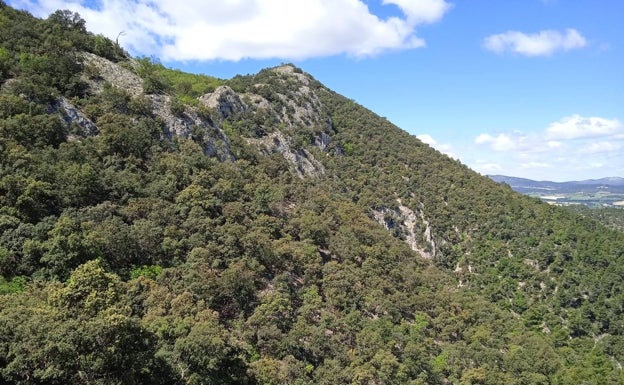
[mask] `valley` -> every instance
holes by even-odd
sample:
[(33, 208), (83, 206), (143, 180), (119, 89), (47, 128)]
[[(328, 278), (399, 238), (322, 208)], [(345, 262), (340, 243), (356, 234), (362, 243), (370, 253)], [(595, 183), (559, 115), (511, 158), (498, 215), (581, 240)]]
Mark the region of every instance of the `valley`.
[(523, 178), (518, 178), (499, 175), (488, 175), (491, 179), (499, 183), (505, 183), (517, 192), (543, 200), (551, 204), (563, 206), (572, 205), (583, 205), (591, 207), (620, 207), (624, 206), (624, 178), (615, 177), (591, 180), (563, 182), (537, 181)]

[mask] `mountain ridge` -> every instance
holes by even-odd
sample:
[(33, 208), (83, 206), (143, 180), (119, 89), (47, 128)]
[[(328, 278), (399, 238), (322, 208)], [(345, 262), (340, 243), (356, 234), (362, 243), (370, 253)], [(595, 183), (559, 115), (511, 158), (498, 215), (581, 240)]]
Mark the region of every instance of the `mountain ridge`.
[[(319, 383), (510, 384), (621, 382), (624, 357), (623, 316), (624, 235), (583, 217), (515, 193), (442, 154), (362, 106), (334, 92), (291, 64), (225, 80), (181, 73), (146, 58), (132, 59), (112, 41), (88, 33), (78, 15), (62, 10), (41, 21), (0, 3), (2, 56), (0, 85), (0, 229), (0, 378), (3, 383), (145, 383), (314, 384)], [(132, 87), (119, 83), (121, 72)]]
[(515, 185), (521, 183), (525, 183), (533, 185), (540, 184), (574, 184), (597, 185), (608, 185), (619, 186), (624, 185), (624, 178), (615, 176), (611, 177), (607, 177), (596, 179), (591, 179), (576, 181), (563, 181), (557, 182), (545, 180), (539, 180), (541, 181), (526, 178), (522, 178), (495, 174), (497, 175), (486, 175), (490, 178), (497, 182), (504, 182), (511, 185), (512, 183)]
[(499, 175), (489, 175), (491, 179), (499, 183), (506, 183), (514, 190), (523, 194), (539, 198), (548, 202), (559, 205), (576, 205), (580, 204), (592, 207), (618, 207), (624, 204), (624, 178), (617, 177), (613, 177), (580, 181), (561, 182), (535, 181), (528, 179), (510, 177)]

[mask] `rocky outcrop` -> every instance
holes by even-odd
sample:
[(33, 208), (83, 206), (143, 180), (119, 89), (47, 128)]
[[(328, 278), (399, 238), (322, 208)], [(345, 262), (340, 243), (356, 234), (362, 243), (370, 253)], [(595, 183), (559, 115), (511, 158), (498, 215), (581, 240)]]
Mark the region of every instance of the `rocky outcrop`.
[(408, 207), (402, 204), (401, 200), (397, 199), (398, 204), (397, 208), (392, 209), (384, 207), (371, 210), (374, 219), (388, 230), (392, 231), (397, 236), (405, 240), (411, 249), (419, 253), (423, 258), (430, 259), (435, 257), (437, 251), (429, 223), (425, 218), (423, 212), (418, 212), (418, 214)]
[[(245, 94), (246, 99), (252, 101), (252, 107), (263, 109), (274, 116), (287, 127), (315, 127), (321, 130), (326, 130), (328, 121), (322, 111), (322, 105), (312, 86), (312, 80), (300, 70), (291, 65), (284, 65), (270, 69), (273, 75), (268, 81), (269, 83), (255, 83), (250, 92)], [(268, 100), (262, 95), (269, 96)]]
[[(157, 95), (153, 94), (148, 96), (152, 101), (153, 112), (165, 122), (165, 135), (169, 138), (175, 136), (199, 140), (203, 143), (204, 153), (209, 156), (217, 156), (221, 161), (232, 160), (234, 159), (230, 152), (230, 142), (226, 135), (220, 128), (213, 125), (198, 116), (195, 110), (187, 107), (182, 113), (173, 114), (171, 107), (172, 100), (169, 95)], [(193, 137), (199, 134), (201, 138)]]
[(294, 77), (301, 83), (306, 86), (310, 85), (310, 80), (302, 71), (297, 69), (297, 68), (290, 64), (284, 64), (279, 66), (272, 69), (274, 72)]
[(97, 135), (99, 131), (97, 127), (88, 117), (65, 98), (61, 96), (52, 107), (52, 112), (60, 112), (67, 124), (74, 126), (71, 134), (83, 137)]
[[(142, 79), (128, 68), (104, 58), (90, 53), (84, 52), (85, 67), (92, 67), (97, 73), (97, 77), (85, 79), (93, 92), (98, 93), (102, 91), (104, 82), (107, 82), (126, 91), (130, 95), (135, 96), (143, 94)], [(125, 65), (131, 68), (137, 65), (135, 61), (131, 60)]]
[(314, 157), (310, 152), (304, 149), (294, 149), (291, 145), (291, 140), (278, 130), (270, 134), (263, 138), (258, 139), (254, 138), (248, 138), (247, 142), (255, 146), (265, 153), (279, 153), (292, 165), (294, 170), (299, 177), (317, 177), (325, 173), (324, 166), (318, 161)]
[(328, 133), (322, 132), (313, 138), (312, 144), (317, 147), (322, 151), (326, 151), (328, 148), (331, 142), (331, 138)]
[[(153, 114), (165, 123), (164, 136), (170, 139), (175, 136), (193, 139), (202, 143), (205, 155), (218, 157), (221, 161), (233, 160), (230, 150), (230, 142), (225, 133), (210, 121), (199, 116), (194, 108), (186, 106), (183, 112), (172, 112), (172, 97), (165, 94), (152, 94), (144, 96), (150, 99)], [(97, 76), (85, 77), (91, 91), (97, 94), (103, 91), (105, 83), (109, 83), (115, 87), (125, 90), (129, 95), (135, 97), (144, 95), (142, 79), (130, 69), (137, 65), (131, 60), (122, 65), (89, 53), (84, 53), (85, 66), (90, 67), (90, 71)], [(223, 116), (237, 112), (245, 107), (236, 93), (228, 87), (220, 87), (213, 93), (204, 98), (204, 102), (211, 106), (218, 106), (217, 110), (222, 112)], [(67, 118), (68, 123), (74, 123), (83, 128), (85, 135), (97, 135), (97, 127), (83, 114), (66, 100), (62, 99), (59, 102), (59, 107)]]
[(277, 127), (287, 127), (285, 131), (296, 130), (303, 127), (316, 129), (320, 132), (314, 136), (309, 144), (318, 148), (322, 151), (327, 151), (332, 139), (328, 133), (334, 127), (330, 119), (323, 116), (321, 102), (310, 86), (310, 79), (289, 64), (271, 69), (277, 75), (270, 80), (280, 85), (269, 93), (264, 87), (273, 87), (269, 84), (257, 83), (248, 92), (239, 95), (228, 86), (221, 86), (199, 98), (200, 103), (205, 107), (215, 112), (217, 120), (222, 121), (231, 117), (246, 114), (260, 125), (259, 134), (244, 139), (265, 154), (279, 153), (291, 164), (294, 172), (300, 177), (318, 176), (324, 174), (324, 167), (307, 149), (293, 145), (294, 139)]
[[(195, 108), (185, 105), (182, 112), (179, 108), (172, 109), (172, 96), (164, 94), (152, 94), (144, 96), (142, 79), (131, 69), (137, 66), (137, 62), (131, 60), (122, 64), (112, 62), (106, 59), (89, 53), (84, 53), (85, 65), (89, 67), (90, 77), (85, 76), (91, 91), (97, 94), (103, 91), (106, 82), (126, 91), (133, 97), (141, 96), (149, 98), (152, 104), (152, 113), (165, 123), (165, 136), (169, 138), (176, 136), (202, 141), (206, 156), (215, 156), (224, 161), (233, 159), (230, 150), (230, 141), (220, 125), (226, 119), (244, 115), (252, 118), (256, 115), (262, 137), (246, 138), (247, 142), (266, 154), (279, 153), (291, 164), (294, 172), (300, 177), (314, 177), (324, 174), (324, 167), (305, 146), (293, 146), (294, 139), (283, 132), (304, 128), (316, 131), (309, 144), (323, 151), (330, 151), (331, 137), (333, 122), (323, 113), (322, 104), (312, 87), (311, 79), (293, 66), (285, 65), (272, 69), (274, 76), (270, 81), (281, 86), (267, 93), (263, 88), (273, 85), (257, 83), (249, 92), (238, 94), (231, 87), (223, 85), (199, 98), (200, 105), (212, 112), (212, 120), (198, 114)], [(70, 123), (76, 123), (86, 135), (97, 135), (97, 127), (84, 116), (80, 111), (64, 100), (59, 105)], [(278, 126), (288, 128), (281, 132)]]
[(270, 103), (267, 99), (260, 95), (253, 93), (244, 93), (242, 100), (247, 101), (247, 105), (253, 110), (266, 110), (270, 109)]
[(242, 113), (247, 111), (248, 107), (241, 99), (237, 93), (227, 86), (220, 86), (216, 88), (214, 92), (206, 94), (200, 97), (199, 100), (201, 104), (210, 109), (214, 109), (218, 114), (221, 119), (225, 119), (236, 114)]

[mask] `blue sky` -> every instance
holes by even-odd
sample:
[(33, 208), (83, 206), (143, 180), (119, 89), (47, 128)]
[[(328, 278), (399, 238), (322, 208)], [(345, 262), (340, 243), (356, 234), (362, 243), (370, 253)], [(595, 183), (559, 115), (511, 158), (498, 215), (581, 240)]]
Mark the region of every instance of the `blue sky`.
[(167, 66), (224, 78), (251, 73), (285, 62), (292, 62), (334, 90), (354, 100), (482, 174), (500, 174), (555, 181), (624, 176), (624, 0), (301, 0), (183, 0), (12, 0), (9, 4), (44, 18), (56, 9), (71, 9), (83, 15), (90, 30), (114, 38), (124, 30), (119, 42), (134, 55), (156, 56)]

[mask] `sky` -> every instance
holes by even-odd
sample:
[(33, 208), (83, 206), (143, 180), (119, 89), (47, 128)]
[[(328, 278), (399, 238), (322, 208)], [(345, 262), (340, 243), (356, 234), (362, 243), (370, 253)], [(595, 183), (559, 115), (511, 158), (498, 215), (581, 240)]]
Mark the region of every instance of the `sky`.
[(624, 176), (624, 0), (177, 0), (8, 0), (8, 4), (42, 18), (61, 8), (78, 12), (87, 22), (88, 30), (116, 39), (131, 55), (155, 57), (167, 67), (224, 78), (256, 72), (286, 62), (294, 63), (331, 89), (367, 107), (428, 144), (482, 174), (499, 174), (541, 180), (562, 181)]

